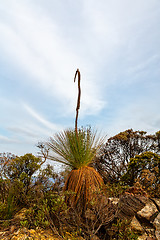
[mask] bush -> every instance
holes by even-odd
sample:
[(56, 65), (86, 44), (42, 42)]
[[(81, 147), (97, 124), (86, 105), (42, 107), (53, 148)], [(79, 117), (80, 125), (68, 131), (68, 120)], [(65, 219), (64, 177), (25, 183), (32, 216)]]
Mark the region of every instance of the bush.
[(25, 225), (29, 228), (33, 228), (40, 227), (45, 229), (50, 227), (53, 231), (55, 234), (60, 235), (58, 234), (64, 235), (63, 231), (60, 226), (64, 223), (61, 219), (60, 221), (61, 215), (61, 214), (65, 212), (67, 209), (67, 207), (64, 200), (64, 196), (60, 195), (56, 192), (54, 192), (50, 191), (45, 194), (43, 198), (41, 198), (38, 202), (33, 204), (25, 213), (26, 217), (24, 221), (20, 223), (22, 226)]
[(130, 222), (126, 220), (120, 221), (122, 220), (117, 220), (116, 223), (113, 223), (111, 228), (110, 230), (111, 234), (110, 236), (110, 240), (114, 239), (121, 240), (137, 240), (138, 238), (138, 234), (134, 233), (130, 228), (129, 223), (130, 225)]
[(124, 184), (125, 183), (119, 181), (118, 183), (112, 183), (112, 184), (108, 182), (106, 185), (106, 190), (108, 197), (110, 197), (119, 198), (129, 187), (128, 185)]
[(151, 135), (147, 135), (147, 132), (141, 131), (133, 131), (133, 129), (129, 129), (116, 135), (108, 139), (100, 154), (97, 158), (97, 160), (94, 165), (97, 170), (98, 171), (99, 171), (103, 178), (105, 183), (109, 182), (111, 183), (115, 183), (119, 182), (122, 176), (126, 173), (128, 165), (130, 161), (130, 159), (135, 157), (135, 156), (143, 153), (149, 151), (156, 153), (160, 152), (160, 132), (155, 133), (157, 134)]
[(157, 154), (150, 152), (146, 152), (131, 158), (126, 174), (123, 175), (122, 180), (122, 181), (131, 186), (132, 186), (137, 182), (139, 182), (142, 186), (151, 196), (156, 197), (160, 197), (160, 156)]
[(0, 177), (0, 205), (2, 205), (0, 211), (0, 219), (6, 219), (11, 218), (15, 211), (19, 211), (22, 207), (31, 207), (35, 203), (41, 202), (46, 193), (52, 190), (57, 192), (61, 190), (62, 177), (55, 173), (52, 166), (48, 165), (43, 169), (41, 168), (43, 161), (39, 158), (38, 158), (31, 154), (25, 154), (24, 156), (11, 158), (7, 158), (8, 155), (5, 155), (0, 158), (0, 170), (1, 168)]

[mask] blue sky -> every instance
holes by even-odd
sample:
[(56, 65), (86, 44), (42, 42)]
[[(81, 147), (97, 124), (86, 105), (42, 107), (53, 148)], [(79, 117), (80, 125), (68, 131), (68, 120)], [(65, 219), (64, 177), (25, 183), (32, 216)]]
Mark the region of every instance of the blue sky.
[(131, 128), (135, 130), (145, 130), (150, 133), (154, 133), (160, 129), (160, 78), (160, 0), (76, 0), (42, 0), (1, 0), (0, 7), (0, 134), (0, 152), (10, 152), (20, 155), (31, 152), (36, 154), (37, 150), (36, 145), (38, 141), (45, 141), (57, 131), (70, 127), (74, 127), (75, 111), (77, 99), (77, 85), (73, 81), (75, 72), (78, 67), (81, 73), (81, 86), (82, 90), (79, 126), (91, 125), (101, 130), (110, 137), (121, 131)]

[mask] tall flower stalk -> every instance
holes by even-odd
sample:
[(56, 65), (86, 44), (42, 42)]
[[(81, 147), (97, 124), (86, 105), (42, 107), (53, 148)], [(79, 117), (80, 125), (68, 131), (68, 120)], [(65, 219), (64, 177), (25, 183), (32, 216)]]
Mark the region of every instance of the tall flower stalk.
[(52, 153), (49, 156), (50, 160), (51, 160), (64, 164), (69, 167), (70, 167), (71, 171), (68, 176), (64, 187), (64, 191), (71, 191), (75, 193), (75, 194), (67, 200), (74, 205), (82, 207), (86, 207), (88, 203), (92, 200), (93, 196), (97, 190), (100, 190), (103, 184), (103, 180), (99, 173), (91, 166), (97, 154), (104, 142), (104, 138), (97, 134), (97, 131), (93, 131), (90, 127), (86, 128), (78, 128), (77, 126), (78, 116), (78, 112), (80, 108), (80, 98), (81, 94), (80, 83), (80, 73), (78, 69), (77, 69), (74, 80), (74, 82), (78, 74), (78, 98), (77, 103), (75, 125), (75, 129), (68, 129), (56, 134), (49, 139), (48, 145)]
[(75, 83), (76, 77), (77, 75), (78, 77), (78, 96), (77, 103), (76, 112), (75, 127), (75, 131), (77, 132), (78, 117), (80, 106), (81, 91), (80, 83), (81, 77), (79, 69), (78, 68), (75, 74), (74, 81)]

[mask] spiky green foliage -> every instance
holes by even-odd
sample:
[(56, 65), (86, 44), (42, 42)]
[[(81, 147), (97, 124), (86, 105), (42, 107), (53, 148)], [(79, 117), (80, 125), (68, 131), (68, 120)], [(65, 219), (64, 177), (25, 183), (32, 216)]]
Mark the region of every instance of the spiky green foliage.
[(69, 129), (56, 134), (55, 135), (48, 143), (50, 150), (52, 150), (52, 155), (50, 155), (50, 159), (64, 164), (70, 167), (72, 171), (69, 174), (64, 187), (64, 191), (69, 191), (75, 194), (72, 196), (66, 197), (66, 200), (69, 205), (76, 207), (78, 211), (82, 212), (88, 205), (91, 200), (95, 196), (95, 192), (100, 190), (103, 185), (103, 179), (96, 170), (92, 167), (90, 165), (94, 159), (98, 151), (103, 144), (104, 138), (97, 136), (97, 131), (92, 131), (90, 127), (89, 128)]
[(96, 155), (99, 149), (100, 149), (104, 142), (104, 138), (99, 136), (97, 136), (97, 131), (92, 131), (90, 127), (88, 128), (79, 128), (77, 131), (74, 129), (65, 130), (59, 133), (55, 134), (55, 136), (50, 138), (50, 140), (48, 143), (49, 148), (51, 149), (53, 154), (49, 156), (50, 159), (64, 164), (68, 166), (72, 169), (79, 169), (79, 168), (87, 166), (92, 162)]

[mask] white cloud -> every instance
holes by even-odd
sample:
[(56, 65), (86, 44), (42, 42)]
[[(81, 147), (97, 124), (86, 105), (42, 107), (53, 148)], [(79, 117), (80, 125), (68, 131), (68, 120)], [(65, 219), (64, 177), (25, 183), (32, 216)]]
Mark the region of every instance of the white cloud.
[[(3, 53), (9, 57), (10, 64), (14, 64), (16, 69), (20, 68), (31, 79), (33, 86), (37, 85), (42, 88), (49, 94), (54, 96), (60, 101), (67, 102), (70, 107), (72, 107), (75, 101), (76, 93), (75, 87), (73, 83), (73, 77), (77, 67), (79, 67), (82, 72), (87, 73), (90, 66), (89, 62), (84, 62), (79, 54), (79, 50), (75, 52), (69, 46), (65, 39), (61, 38), (60, 30), (56, 24), (48, 16), (44, 15), (40, 18), (37, 16), (36, 11), (31, 4), (29, 5), (23, 3), (19, 0), (18, 4), (11, 4), (13, 9), (11, 13), (9, 9), (4, 9), (8, 15), (8, 20), (0, 24), (1, 39), (0, 41), (3, 48)], [(102, 109), (100, 106), (99, 101), (100, 96), (95, 94), (89, 96), (90, 100), (94, 99), (95, 105), (99, 105), (99, 107), (95, 109), (96, 113)], [(91, 94), (91, 92), (95, 93), (95, 89), (93, 84), (89, 84), (83, 94)], [(91, 106), (88, 101), (82, 100), (85, 106), (86, 112), (90, 112)], [(92, 110), (93, 114), (94, 110)]]
[[(96, 119), (102, 119), (104, 128), (108, 124), (105, 118), (107, 114), (111, 116), (108, 132), (112, 134), (130, 127), (152, 131), (156, 130), (159, 125), (159, 97), (155, 98), (158, 94), (159, 84), (159, 64), (160, 50), (158, 41), (160, 37), (159, 24), (160, 0), (137, 0), (133, 1), (123, 0), (108, 1), (104, 0), (100, 1), (83, 0), (75, 1), (71, 0), (65, 1), (19, 1), (5, 0), (0, 7), (0, 49), (1, 53), (0, 60), (1, 67), (0, 72), (5, 78), (5, 85), (3, 78), (0, 78), (0, 110), (1, 114), (0, 123), (2, 130), (0, 138), (2, 142), (6, 142), (17, 141), (16, 149), (21, 144), (19, 151), (24, 152), (23, 142), (28, 149), (40, 139), (45, 139), (54, 132), (61, 129), (58, 120), (64, 117), (63, 125), (67, 124), (75, 113), (77, 97), (77, 81), (74, 85), (73, 79), (76, 69), (80, 69), (82, 77), (81, 85), (82, 91), (81, 101), (80, 118), (84, 122), (92, 118), (96, 125)], [(54, 111), (53, 119), (48, 109), (52, 102)], [(116, 94), (121, 99), (126, 98), (122, 105), (117, 103)], [(128, 98), (129, 93), (135, 93), (134, 97)], [(137, 96), (138, 90), (141, 97)], [(129, 87), (135, 89), (130, 91)], [(125, 88), (125, 93), (121, 91)], [(9, 85), (12, 80), (12, 86)], [(148, 105), (150, 113), (148, 113)]]

